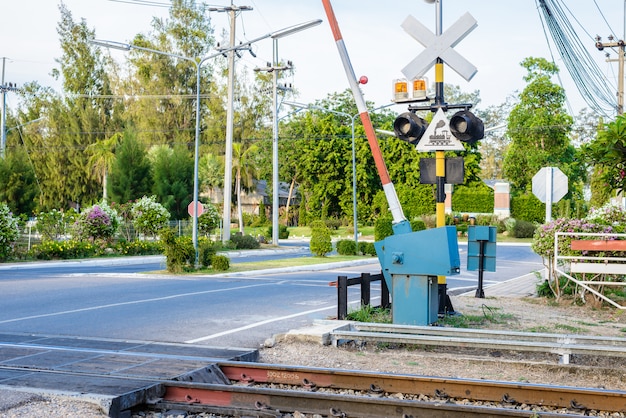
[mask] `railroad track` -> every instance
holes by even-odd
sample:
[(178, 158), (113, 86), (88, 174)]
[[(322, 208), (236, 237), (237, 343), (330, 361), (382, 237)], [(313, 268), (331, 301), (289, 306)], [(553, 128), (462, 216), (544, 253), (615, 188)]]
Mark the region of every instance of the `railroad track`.
[(159, 398), (149, 402), (149, 408), (157, 410), (182, 409), (192, 412), (207, 412), (229, 416), (284, 417), (297, 411), (303, 414), (317, 414), (323, 417), (404, 417), (497, 417), (501, 416), (522, 417), (565, 417), (597, 414), (601, 411), (612, 416), (626, 416), (626, 392), (595, 389), (463, 379), (442, 378), (317, 368), (295, 367), (253, 363), (225, 362), (217, 365), (229, 383), (220, 384), (193, 382), (166, 382), (161, 385)]
[[(76, 397), (100, 395), (101, 405), (111, 417), (127, 417), (131, 411), (172, 410), (219, 414), (224, 416), (289, 417), (297, 411), (308, 416), (347, 417), (475, 417), (479, 416), (560, 417), (588, 415), (626, 417), (626, 391), (622, 391), (465, 379), (444, 378), (256, 363), (256, 353), (191, 345), (27, 335), (5, 335), (6, 342), (0, 344), (0, 388), (63, 391)], [(585, 345), (594, 345), (589, 337), (584, 337)], [(617, 339), (611, 342), (618, 347), (622, 341)], [(609, 343), (605, 338), (601, 350)], [(252, 362), (235, 361), (247, 358)]]

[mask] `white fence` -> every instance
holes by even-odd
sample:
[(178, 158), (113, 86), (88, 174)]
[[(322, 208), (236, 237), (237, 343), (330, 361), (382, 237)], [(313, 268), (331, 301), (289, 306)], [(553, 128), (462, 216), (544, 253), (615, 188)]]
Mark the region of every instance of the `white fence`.
[[(578, 233), (571, 233), (557, 232), (555, 236), (553, 269), (559, 275), (566, 277), (582, 289), (581, 296), (584, 300), (585, 292), (591, 292), (598, 300), (603, 300), (620, 309), (626, 309), (626, 306), (611, 298), (610, 293), (605, 295), (605, 288), (626, 287), (626, 234)], [(578, 251), (578, 255), (570, 255), (573, 251)]]

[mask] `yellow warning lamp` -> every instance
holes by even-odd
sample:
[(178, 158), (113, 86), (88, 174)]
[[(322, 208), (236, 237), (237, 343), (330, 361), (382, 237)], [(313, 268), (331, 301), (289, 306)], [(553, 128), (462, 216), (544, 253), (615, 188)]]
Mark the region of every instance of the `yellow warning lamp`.
[(405, 79), (396, 79), (393, 83), (393, 102), (401, 102), (409, 100), (409, 95), (408, 91), (409, 91), (408, 81)]
[(412, 98), (415, 100), (427, 100), (427, 80), (422, 78), (412, 79), (411, 85), (412, 83)]

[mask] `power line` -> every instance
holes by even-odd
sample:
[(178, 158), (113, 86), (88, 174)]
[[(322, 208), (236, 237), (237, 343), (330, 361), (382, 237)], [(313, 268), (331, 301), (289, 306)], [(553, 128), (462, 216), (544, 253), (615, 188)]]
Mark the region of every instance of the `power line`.
[(136, 5), (156, 7), (162, 7), (169, 8), (171, 7), (171, 3), (167, 2), (169, 3), (160, 2), (152, 0), (109, 0), (107, 1), (113, 2), (129, 4)]
[(607, 117), (611, 116), (616, 110), (614, 89), (610, 86), (594, 60), (582, 43), (560, 6), (558, 0), (538, 0), (541, 13), (546, 24), (550, 31), (553, 40), (565, 65), (582, 97), (592, 110)]

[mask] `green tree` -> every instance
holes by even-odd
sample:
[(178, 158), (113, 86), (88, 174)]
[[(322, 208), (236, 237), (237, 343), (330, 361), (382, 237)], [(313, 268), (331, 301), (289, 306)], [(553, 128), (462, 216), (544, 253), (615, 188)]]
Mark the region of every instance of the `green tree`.
[(39, 186), (33, 168), (26, 151), (23, 147), (17, 147), (8, 152), (5, 158), (0, 160), (0, 201), (6, 202), (13, 213), (20, 214), (33, 215), (36, 205), (36, 199), (39, 194)]
[(57, 26), (62, 54), (57, 60), (59, 67), (53, 70), (53, 76), (61, 80), (65, 96), (60, 96), (49, 88), (44, 88), (34, 83), (27, 84), (22, 95), (25, 109), (20, 114), (19, 120), (31, 121), (43, 118), (36, 126), (36, 130), (24, 136), (24, 145), (28, 150), (41, 186), (40, 209), (64, 208), (91, 203), (97, 200), (100, 193), (97, 179), (88, 160), (89, 156), (85, 151), (88, 146), (111, 135), (109, 128), (113, 129), (113, 99), (109, 99), (111, 91), (105, 67), (105, 60), (101, 55), (99, 49), (89, 42), (95, 37), (94, 31), (89, 29), (85, 21), (76, 22), (65, 5), (59, 5), (61, 17)]
[(120, 144), (116, 151), (116, 157), (112, 164), (109, 179), (109, 186), (111, 197), (114, 201), (123, 203), (137, 199), (151, 192), (151, 178), (150, 165), (145, 148), (137, 139), (133, 132), (126, 131)]
[(194, 163), (189, 151), (185, 147), (181, 146), (174, 147), (173, 149), (166, 146), (159, 146), (154, 151), (152, 168), (153, 188), (153, 192), (159, 201), (168, 211), (174, 219), (184, 219), (187, 215), (187, 206), (192, 200), (193, 180), (193, 169)]
[(551, 77), (558, 73), (558, 66), (542, 58), (527, 58), (520, 64), (529, 72), (523, 79), (528, 83), (520, 95), (519, 103), (512, 110), (508, 120), (507, 133), (512, 141), (505, 156), (504, 167), (504, 174), (518, 192), (524, 192), (530, 189), (532, 177), (544, 166), (558, 166), (570, 179), (573, 184), (577, 179), (572, 165), (574, 157), (568, 134), (572, 128), (572, 118), (564, 110), (565, 94), (563, 88), (551, 81)]
[(12, 254), (14, 245), (19, 236), (18, 220), (13, 215), (8, 206), (4, 203), (0, 203), (0, 261), (4, 261)]
[(108, 174), (115, 160), (115, 150), (122, 135), (119, 133), (115, 133), (109, 138), (100, 140), (95, 143), (88, 145), (86, 149), (89, 155), (89, 159), (88, 162), (98, 174), (99, 178), (102, 183), (102, 199), (105, 203), (108, 198)]
[(583, 148), (583, 152), (588, 163), (597, 169), (597, 175), (596, 179), (603, 181), (606, 189), (622, 192), (626, 186), (626, 117), (622, 115), (618, 115), (614, 121), (602, 125), (597, 134), (597, 138)]
[(241, 202), (244, 190), (252, 190), (255, 185), (255, 176), (256, 168), (254, 164), (254, 159), (250, 157), (257, 151), (257, 147), (254, 144), (247, 147), (241, 143), (233, 143), (233, 152), (232, 167), (235, 174), (235, 194), (237, 197), (237, 204), (240, 232), (244, 234), (243, 215), (242, 206)]
[[(148, 146), (156, 144), (185, 145), (191, 148), (195, 139), (196, 92), (197, 68), (190, 60), (180, 59), (164, 54), (174, 54), (192, 59), (203, 58), (213, 49), (215, 42), (206, 3), (198, 3), (194, 0), (173, 0), (168, 18), (154, 18), (150, 33), (137, 35), (131, 43), (138, 46), (164, 52), (160, 54), (136, 49), (131, 51), (129, 60), (133, 76), (123, 81), (122, 90), (144, 96), (137, 100), (132, 100), (127, 103), (126, 115), (136, 130), (140, 141)], [(201, 82), (202, 94), (212, 98), (213, 83), (209, 82), (212, 71), (210, 62), (201, 67)], [(202, 99), (201, 114), (205, 114), (207, 100)]]

